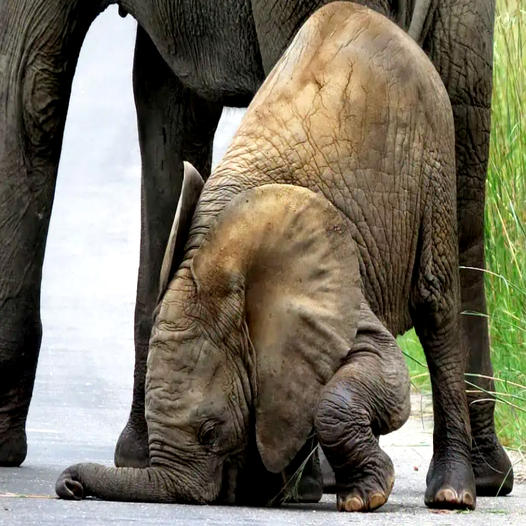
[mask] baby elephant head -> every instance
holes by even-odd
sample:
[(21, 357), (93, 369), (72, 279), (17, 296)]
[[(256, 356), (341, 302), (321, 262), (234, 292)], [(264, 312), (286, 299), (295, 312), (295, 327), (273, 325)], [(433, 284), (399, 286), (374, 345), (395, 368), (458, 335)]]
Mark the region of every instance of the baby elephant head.
[[(193, 235), (199, 224), (197, 212), (183, 262), (174, 261), (174, 254), (181, 253), (202, 183), (196, 171), (187, 164), (183, 191), (165, 256), (161, 279), (162, 299), (157, 309), (150, 344), (146, 390), (146, 417), (148, 423), (151, 467), (145, 469), (103, 468), (80, 464), (67, 470), (57, 484), (59, 496), (90, 495), (117, 499), (189, 502), (240, 501), (242, 493), (254, 502), (259, 499), (239, 483), (249, 466), (259, 465), (268, 472), (280, 473), (304, 445), (312, 429), (319, 392), (345, 359), (355, 336), (361, 294), (356, 250), (345, 218), (327, 199), (301, 187), (273, 184), (251, 189), (234, 197), (206, 233), (203, 242), (193, 244)], [(121, 482), (127, 477), (137, 477), (127, 485)]]

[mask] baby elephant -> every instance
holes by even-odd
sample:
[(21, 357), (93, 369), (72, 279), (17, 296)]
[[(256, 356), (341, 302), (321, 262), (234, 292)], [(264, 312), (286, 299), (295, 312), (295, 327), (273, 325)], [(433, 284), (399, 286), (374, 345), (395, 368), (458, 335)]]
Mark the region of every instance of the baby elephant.
[(146, 386), (146, 407), (151, 465), (144, 469), (103, 467), (95, 464), (77, 464), (62, 472), (55, 489), (61, 498), (95, 497), (118, 500), (197, 503), (225, 502), (262, 503), (269, 500), (282, 473), (295, 461), (314, 431), (336, 475), (338, 509), (348, 511), (370, 511), (386, 503), (395, 479), (392, 462), (379, 446), (378, 437), (402, 426), (409, 414), (409, 382), (405, 363), (394, 337), (414, 325), (426, 351), (433, 384), (435, 419), (434, 455), (427, 481), (426, 503), (431, 506), (474, 508), (475, 488), (470, 459), (470, 437), (459, 334), (459, 298), (453, 120), (449, 99), (438, 75), (416, 43), (386, 17), (349, 2), (335, 2), (324, 7), (308, 20), (254, 98), (226, 155), (205, 185), (193, 167), (186, 165), (184, 183), (161, 274), (161, 296), (151, 337)]

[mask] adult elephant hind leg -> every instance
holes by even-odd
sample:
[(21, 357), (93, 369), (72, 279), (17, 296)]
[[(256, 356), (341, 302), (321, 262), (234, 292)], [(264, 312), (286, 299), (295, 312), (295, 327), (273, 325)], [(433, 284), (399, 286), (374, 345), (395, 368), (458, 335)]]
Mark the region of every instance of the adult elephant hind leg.
[(104, 6), (104, 2), (48, 0), (21, 0), (0, 3), (0, 132), (0, 465), (16, 466), (22, 463), (26, 454), (25, 422), (31, 397), (41, 340), (40, 291), (43, 259), (64, 128), (72, 81), (81, 45), (90, 24)]
[(148, 440), (144, 409), (144, 392), (147, 354), (152, 322), (152, 314), (158, 298), (161, 263), (180, 194), (183, 176), (183, 160), (191, 161), (205, 178), (210, 172), (213, 136), (222, 111), (222, 106), (204, 101), (183, 86), (163, 60), (145, 31), (138, 27), (134, 64), (134, 91), (138, 120), (140, 145), (142, 161), (141, 214), (141, 244), (135, 315), (135, 363), (133, 397), (129, 419), (119, 438), (115, 452), (115, 465), (121, 467), (146, 467), (149, 463)]
[(355, 341), (346, 364), (340, 368), (323, 390), (315, 419), (315, 425), (321, 446), (335, 474), (338, 509), (342, 511), (371, 511), (381, 506), (387, 501), (394, 483), (394, 468), (391, 460), (379, 445), (378, 436), (399, 429), (407, 419), (410, 411), (409, 389), (410, 383), (407, 368), (401, 352), (393, 337), (370, 310), (367, 305), (362, 304), (360, 321)]
[[(459, 260), (462, 267), (460, 275), (462, 311), (486, 313), (484, 274), (480, 269), (484, 269), (484, 216), (485, 184), (488, 161), (490, 131), (493, 51), (494, 0), (471, 1), (467, 0), (440, 3), (424, 47), (440, 73), (451, 99), (455, 119), (459, 240)], [(495, 402), (489, 392), (494, 392), (493, 373), (490, 355), (487, 318), (483, 316), (463, 315), (461, 329), (468, 356), (466, 370), (469, 382), (480, 387), (478, 391), (471, 386), (468, 390), (469, 411), (473, 442), (472, 461), (478, 495), (506, 495), (513, 488), (513, 473), (511, 464), (495, 433), (494, 418)]]

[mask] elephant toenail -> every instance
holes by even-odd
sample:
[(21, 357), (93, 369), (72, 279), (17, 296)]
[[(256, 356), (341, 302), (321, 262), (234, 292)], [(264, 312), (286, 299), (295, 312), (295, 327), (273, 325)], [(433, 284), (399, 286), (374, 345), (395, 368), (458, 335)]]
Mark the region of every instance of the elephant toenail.
[(458, 502), (458, 497), (457, 493), (453, 489), (447, 488), (441, 490), (437, 492), (435, 500), (439, 502)]
[(379, 493), (375, 493), (370, 497), (369, 502), (369, 509), (373, 510), (383, 505), (387, 500), (387, 499), (384, 494)]
[(363, 511), (365, 506), (364, 501), (359, 497), (357, 496), (345, 499), (344, 506), (345, 511), (351, 512), (362, 511)]
[(475, 509), (475, 500), (473, 496), (470, 492), (466, 491), (462, 494), (462, 503), (466, 506), (471, 509)]

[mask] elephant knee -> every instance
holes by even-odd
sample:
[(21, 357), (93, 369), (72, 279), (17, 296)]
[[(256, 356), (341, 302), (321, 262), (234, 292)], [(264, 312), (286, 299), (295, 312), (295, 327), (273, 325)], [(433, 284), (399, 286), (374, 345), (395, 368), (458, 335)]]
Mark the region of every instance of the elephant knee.
[(318, 405), (315, 420), (315, 426), (320, 443), (324, 449), (329, 449), (343, 447), (348, 441), (352, 441), (356, 435), (371, 426), (370, 412), (362, 399), (355, 393), (349, 389), (345, 382), (339, 382), (334, 385), (329, 385), (323, 392)]

